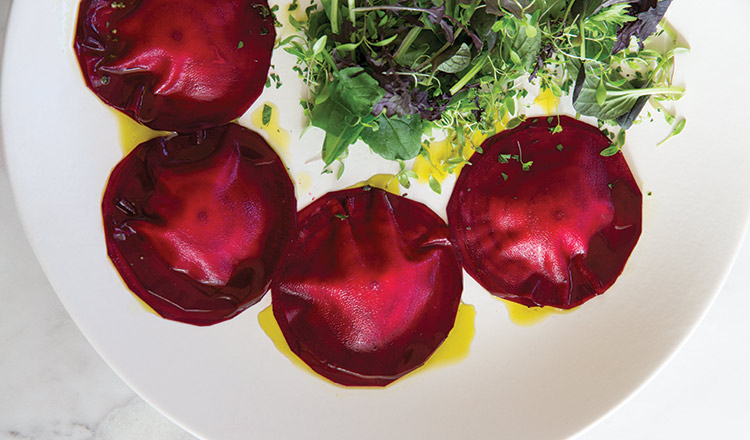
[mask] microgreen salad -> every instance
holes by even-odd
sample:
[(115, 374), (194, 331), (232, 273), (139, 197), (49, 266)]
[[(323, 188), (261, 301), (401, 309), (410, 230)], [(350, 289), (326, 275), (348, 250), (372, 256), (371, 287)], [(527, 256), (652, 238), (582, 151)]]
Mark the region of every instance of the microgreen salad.
[[(309, 96), (301, 102), (311, 125), (326, 131), (321, 155), (327, 169), (335, 161), (340, 161), (339, 176), (350, 145), (361, 139), (379, 156), (401, 162), (397, 179), (404, 188), (418, 175), (403, 162), (420, 157), (436, 170), (429, 177), (430, 187), (440, 193), (440, 182), (432, 175), (457, 173), (484, 138), (504, 128), (519, 126), (528, 107), (528, 84), (555, 98), (570, 96), (577, 114), (596, 118), (614, 142), (600, 154), (607, 156), (617, 153), (624, 144), (625, 132), (638, 118), (647, 101), (673, 126), (672, 135), (680, 132), (686, 123), (661, 103), (681, 98), (684, 88), (673, 85), (674, 55), (687, 49), (678, 45), (676, 32), (662, 19), (672, 0), (323, 0), (306, 8), (304, 20), (288, 19), (298, 33), (279, 42), (279, 46), (297, 58), (296, 71), (309, 88)], [(430, 146), (434, 130), (445, 134), (447, 143), (438, 154)], [(667, 47), (655, 50), (657, 38)], [(300, 7), (295, 0), (287, 10), (293, 11)]]

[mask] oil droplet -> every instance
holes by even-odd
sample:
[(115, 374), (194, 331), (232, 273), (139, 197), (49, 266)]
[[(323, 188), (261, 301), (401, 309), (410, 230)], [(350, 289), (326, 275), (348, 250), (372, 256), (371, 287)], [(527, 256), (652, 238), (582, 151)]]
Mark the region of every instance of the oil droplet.
[[(277, 106), (269, 102), (265, 102), (263, 105), (258, 107), (251, 115), (251, 123), (256, 127), (260, 129), (266, 133), (266, 137), (270, 145), (280, 154), (288, 152), (291, 138), (289, 132), (281, 127), (279, 123), (279, 111)], [(271, 112), (269, 120), (267, 124), (263, 124), (263, 109), (267, 106), (271, 108)]]
[(506, 114), (496, 122), (495, 131), (496, 134), (500, 132), (505, 130), (507, 127), (507, 123), (511, 120), (510, 115)]
[(554, 315), (566, 314), (577, 309), (577, 307), (569, 310), (561, 309), (553, 307), (530, 307), (500, 298), (494, 297), (505, 303), (510, 320), (515, 324), (521, 326), (529, 326), (537, 324)]
[(533, 102), (538, 106), (548, 115), (552, 115), (556, 113), (560, 102), (560, 98), (554, 95), (551, 89), (547, 88), (548, 89), (541, 90)]
[(121, 149), (124, 155), (128, 154), (139, 144), (156, 137), (164, 136), (172, 134), (171, 132), (161, 131), (157, 131), (140, 124), (129, 117), (118, 111), (113, 110), (117, 120), (119, 129)]
[(427, 183), (431, 175), (441, 183), (446, 178), (447, 173), (443, 167), (452, 152), (452, 147), (449, 139), (443, 139), (443, 140), (431, 142), (426, 148), (429, 153), (429, 160), (421, 155), (417, 156), (411, 169), (417, 174), (418, 182)]
[(399, 182), (395, 175), (391, 174), (376, 174), (369, 178), (368, 180), (357, 183), (346, 189), (366, 186), (367, 185), (381, 189), (397, 195), (399, 195)]
[[(459, 306), (454, 326), (447, 337), (433, 355), (427, 360), (423, 366), (411, 372), (407, 376), (414, 374), (429, 368), (438, 367), (456, 363), (468, 357), (475, 332), (475, 320), (476, 312), (474, 306), (462, 303)], [(347, 388), (335, 383), (316, 373), (295, 354), (290, 349), (273, 315), (272, 306), (269, 306), (258, 314), (258, 321), (261, 328), (273, 343), (276, 348), (296, 366), (330, 383), (343, 388)], [(378, 387), (363, 387), (367, 388), (380, 388)], [(400, 379), (393, 383), (399, 382)]]
[(277, 39), (281, 40), (286, 36), (295, 33), (296, 31), (289, 21), (288, 17), (291, 15), (297, 22), (302, 23), (307, 22), (307, 16), (304, 8), (298, 5), (295, 10), (289, 11), (287, 6), (282, 8), (283, 13), (278, 12), (275, 14), (277, 19), (282, 26), (280, 30), (277, 30)]
[[(428, 153), (429, 159), (421, 155), (415, 159), (412, 169), (417, 175), (417, 180), (421, 183), (428, 183), (431, 176), (441, 184), (450, 173), (458, 175), (480, 145), (487, 139), (488, 135), (478, 130), (466, 135), (463, 146), (455, 146), (449, 138), (431, 142), (425, 147)], [(495, 126), (495, 133), (503, 131), (510, 118), (507, 114), (498, 120)], [(462, 158), (464, 162), (460, 163)]]
[(298, 192), (304, 192), (309, 190), (312, 186), (312, 179), (309, 173), (303, 171), (295, 176), (296, 186)]
[(324, 379), (326, 379), (316, 373), (298, 357), (291, 351), (273, 314), (272, 306), (268, 306), (258, 314), (258, 321), (261, 328), (268, 337), (273, 343), (276, 348), (296, 366), (301, 368)]

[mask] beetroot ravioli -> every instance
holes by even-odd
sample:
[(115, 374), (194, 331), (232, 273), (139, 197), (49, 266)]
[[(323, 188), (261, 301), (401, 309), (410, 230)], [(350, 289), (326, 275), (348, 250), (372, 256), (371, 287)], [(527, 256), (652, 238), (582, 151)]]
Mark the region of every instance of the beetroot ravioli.
[(243, 114), (262, 92), (268, 71), (275, 38), (274, 19), (265, 0), (83, 0), (80, 6), (74, 47), (88, 87), (104, 102), (153, 129), (182, 132), (193, 131), (227, 123)]
[(462, 271), (448, 237), (448, 228), (436, 214), (421, 204), (375, 188), (366, 187), (329, 193), (299, 212), (298, 236), (292, 244), (284, 271), (271, 289), (274, 315), (292, 351), (317, 372), (331, 380), (344, 385), (365, 385), (384, 386), (423, 364), (447, 336), (454, 323), (462, 289)]
[(292, 183), (281, 160), (260, 135), (234, 124), (228, 124), (195, 134), (153, 139), (140, 145), (117, 165), (111, 174), (104, 196), (102, 207), (108, 254), (125, 282), (133, 292), (165, 318), (197, 325), (209, 325), (231, 318), (260, 299), (279, 270), (283, 256), (296, 228), (296, 202)]
[(609, 145), (609, 139), (594, 127), (571, 118), (561, 117), (535, 119), (486, 140), (482, 146), (483, 154), (474, 154), (458, 180), (447, 209), (452, 236), (465, 270), (486, 289), (497, 296), (529, 306), (552, 306), (568, 310), (607, 290), (620, 274), (641, 233), (642, 196), (622, 154), (606, 157), (599, 153)]

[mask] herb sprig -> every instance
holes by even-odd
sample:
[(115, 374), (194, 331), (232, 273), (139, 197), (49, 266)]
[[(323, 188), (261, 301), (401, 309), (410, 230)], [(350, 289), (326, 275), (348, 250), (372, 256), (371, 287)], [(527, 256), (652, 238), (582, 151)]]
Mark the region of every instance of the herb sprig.
[[(602, 123), (627, 129), (637, 118), (649, 98), (656, 110), (663, 111), (668, 122), (677, 118), (660, 103), (680, 98), (685, 90), (672, 84), (676, 37), (667, 51), (657, 51), (649, 46), (654, 33), (671, 32), (667, 25), (657, 27), (672, 0), (323, 0), (307, 8), (305, 22), (288, 17), (298, 33), (279, 44), (298, 59), (295, 69), (309, 88), (309, 97), (301, 102), (312, 125), (327, 131), (321, 155), (327, 166), (345, 156), (349, 146), (361, 138), (377, 155), (401, 162), (399, 180), (405, 188), (415, 173), (404, 174), (403, 161), (418, 158), (442, 169), (430, 174), (429, 185), (438, 192), (441, 186), (435, 177), (460, 170), (478, 144), (473, 141), (493, 134), (500, 128), (520, 123), (523, 118), (523, 102), (529, 92), (518, 85), (527, 80), (556, 97), (571, 94), (575, 110), (581, 114), (596, 117)], [(451, 150), (436, 161), (428, 145), (421, 143), (422, 136), (436, 129), (446, 132)], [(613, 133), (613, 147), (602, 154), (615, 154), (624, 144), (624, 132)]]

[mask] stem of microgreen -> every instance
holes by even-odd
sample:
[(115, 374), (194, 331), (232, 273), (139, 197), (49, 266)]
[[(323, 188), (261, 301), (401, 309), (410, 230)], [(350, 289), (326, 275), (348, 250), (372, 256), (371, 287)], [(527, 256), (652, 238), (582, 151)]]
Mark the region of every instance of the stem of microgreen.
[(450, 43), (446, 42), (443, 46), (425, 61), (415, 68), (416, 71), (420, 71), (429, 65), (440, 55), (446, 50), (451, 47)]
[(677, 32), (666, 19), (663, 19), (660, 24), (660, 25), (665, 32), (669, 36), (672, 41), (673, 45), (677, 43), (679, 37)]
[[(452, 43), (446, 42), (441, 48), (434, 53), (424, 62), (415, 68), (416, 71), (420, 71), (429, 65), (433, 63), (433, 61), (439, 57), (444, 52), (451, 47), (452, 47)], [(463, 29), (459, 27), (453, 34), (454, 41), (460, 35)]]
[(686, 90), (682, 87), (673, 86), (675, 87), (656, 87), (639, 89), (635, 89), (620, 91), (607, 91), (607, 96), (629, 96), (638, 97), (648, 95), (661, 94), (678, 95), (683, 95)]
[(355, 13), (355, 0), (348, 0), (349, 14), (349, 18), (352, 24), (354, 24), (356, 20)]
[[(398, 75), (403, 76), (409, 76), (413, 78), (415, 84), (419, 84), (430, 85), (434, 79), (437, 83), (440, 88), (440, 80), (435, 77), (434, 74), (435, 73), (427, 74), (416, 72), (404, 72), (398, 71), (400, 72), (394, 72)], [(419, 80), (420, 77), (425, 78), (424, 80)]]
[(408, 33), (394, 54), (394, 59), (396, 62), (400, 62), (400, 57), (407, 51), (418, 36), (421, 31), (422, 27), (413, 27)]
[(436, 17), (438, 16), (436, 14), (428, 10), (417, 8), (398, 6), (364, 6), (362, 7), (358, 7), (353, 9), (353, 11), (358, 12), (362, 12), (382, 10), (397, 11), (409, 11), (413, 12), (426, 13)]
[(458, 81), (449, 91), (452, 96), (462, 89), (484, 66), (489, 60), (489, 56), (485, 55)]
[(335, 62), (327, 50), (323, 50), (321, 53), (326, 61), (335, 72), (338, 72), (339, 70)]
[(332, 33), (337, 34), (339, 33), (338, 20), (338, 0), (331, 0), (331, 10), (330, 8), (331, 14), (330, 19), (331, 23)]
[(581, 40), (581, 58), (584, 59), (586, 58), (586, 40), (583, 20), (579, 20), (579, 29)]

